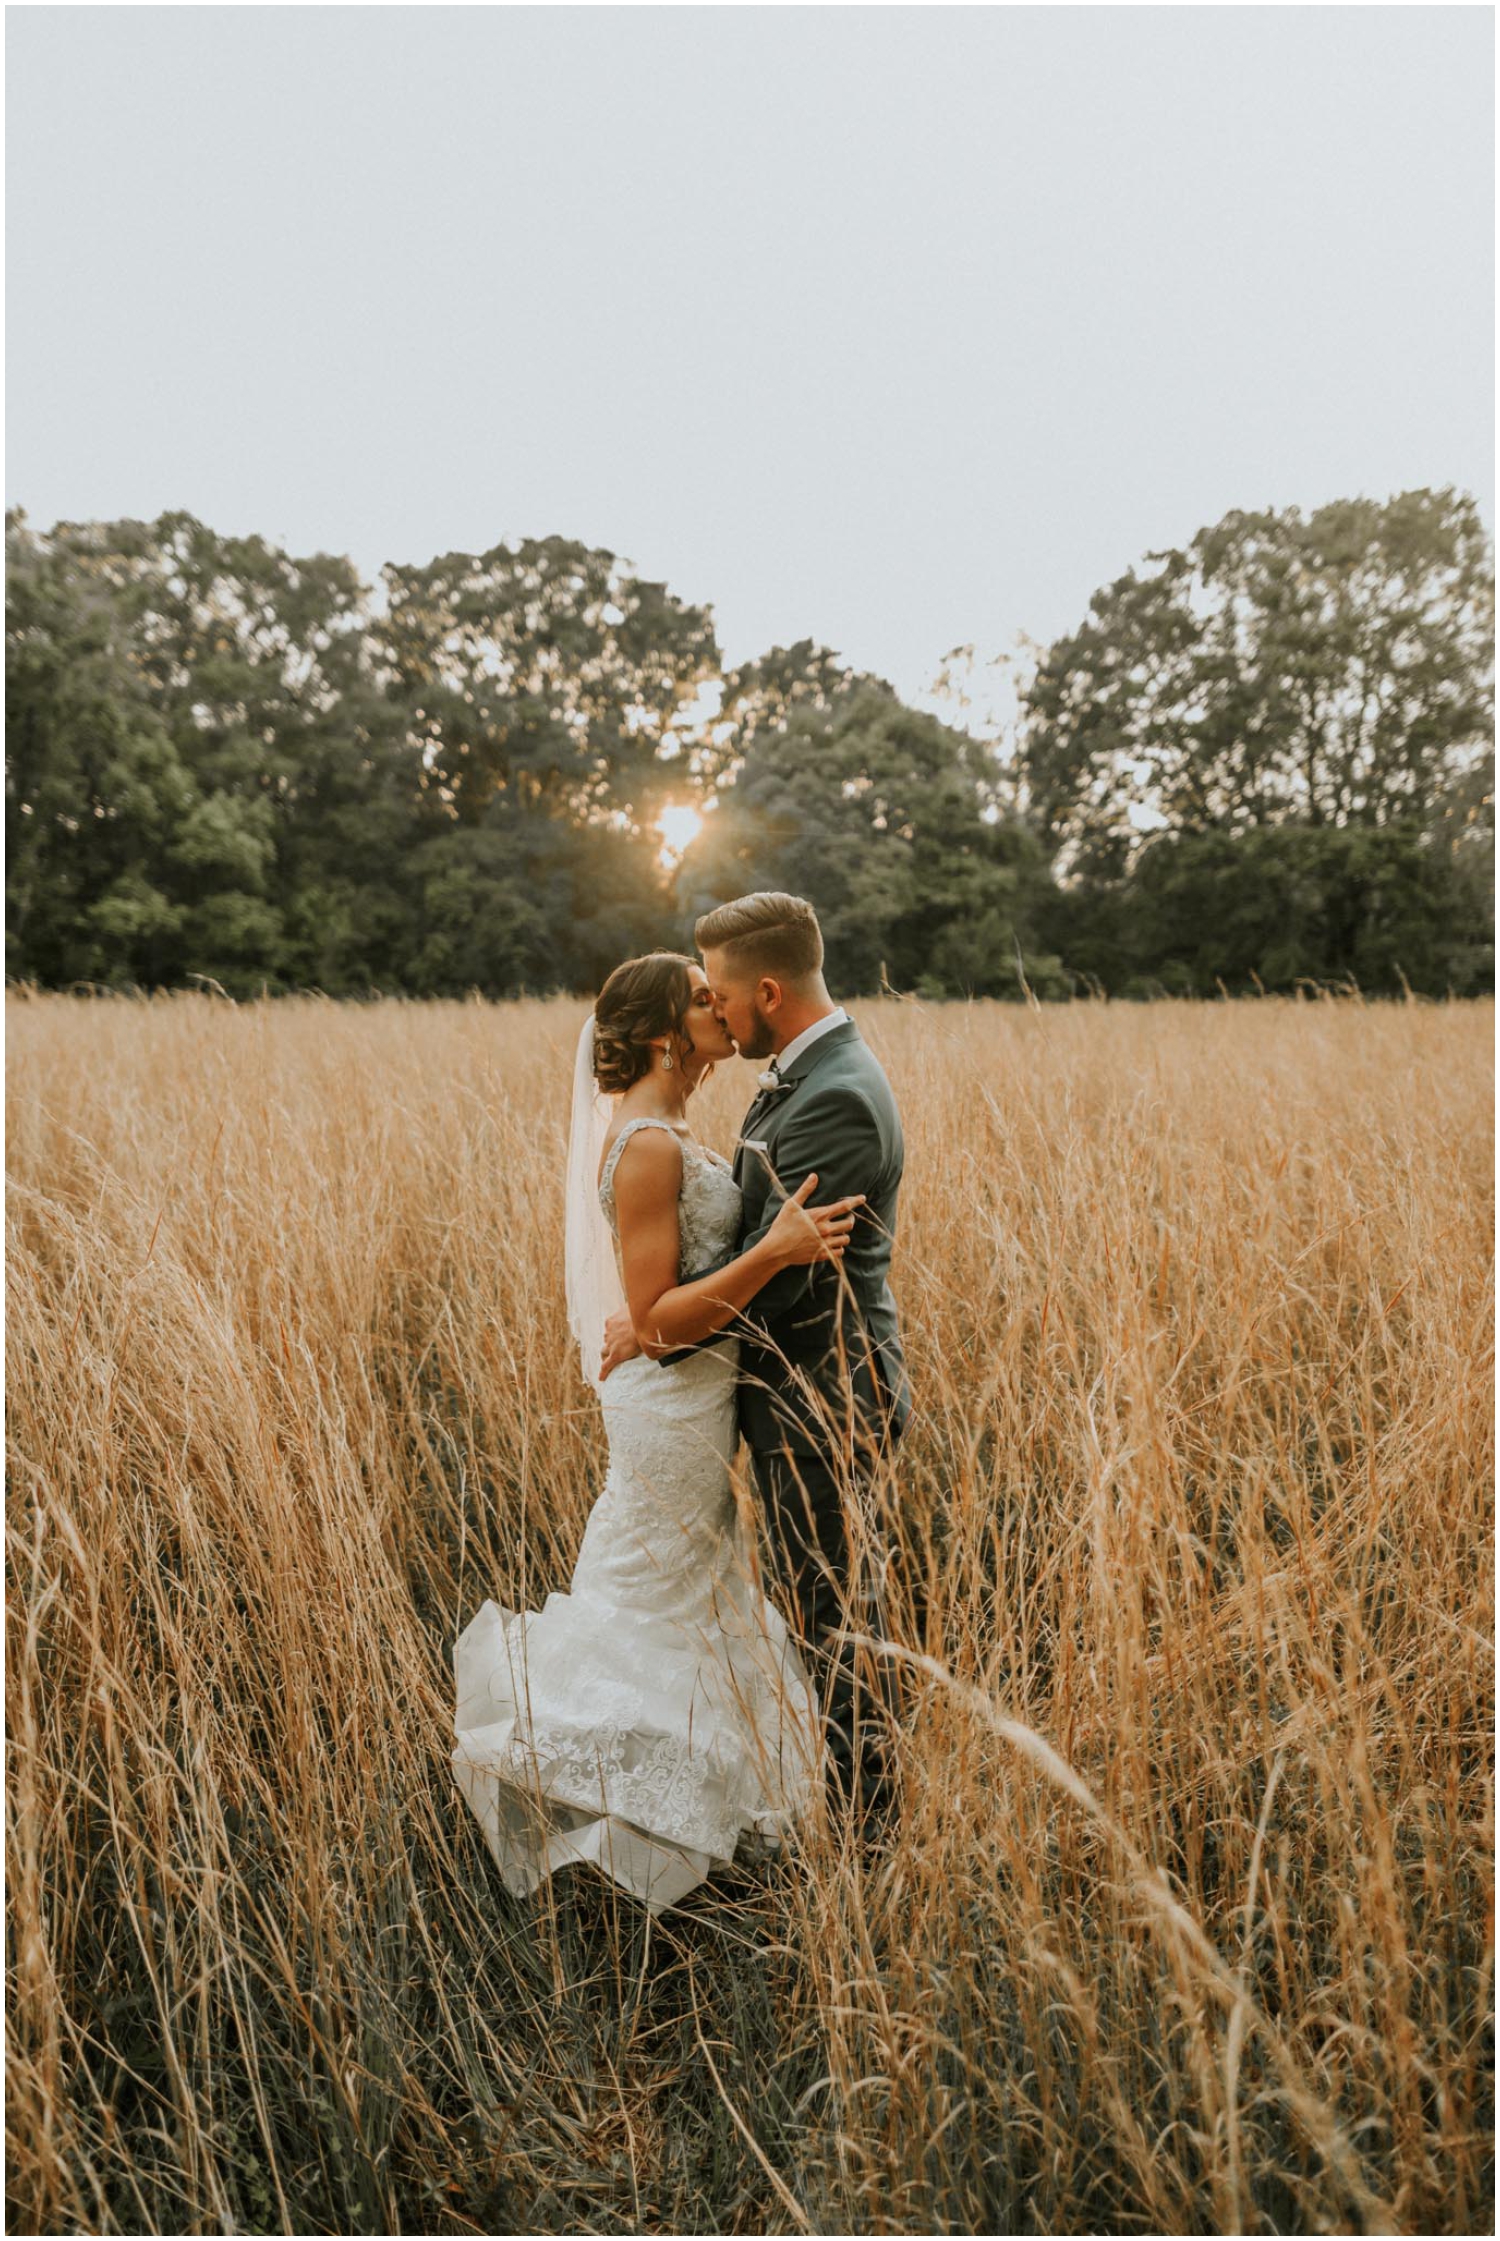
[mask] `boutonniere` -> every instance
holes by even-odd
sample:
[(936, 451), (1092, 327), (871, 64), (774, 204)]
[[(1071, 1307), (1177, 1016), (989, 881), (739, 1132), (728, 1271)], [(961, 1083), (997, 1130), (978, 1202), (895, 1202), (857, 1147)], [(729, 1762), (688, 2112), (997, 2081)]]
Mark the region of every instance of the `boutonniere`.
[(756, 1077), (762, 1092), (772, 1093), (791, 1087), (791, 1078), (782, 1076), (778, 1070), (772, 1068), (762, 1072)]

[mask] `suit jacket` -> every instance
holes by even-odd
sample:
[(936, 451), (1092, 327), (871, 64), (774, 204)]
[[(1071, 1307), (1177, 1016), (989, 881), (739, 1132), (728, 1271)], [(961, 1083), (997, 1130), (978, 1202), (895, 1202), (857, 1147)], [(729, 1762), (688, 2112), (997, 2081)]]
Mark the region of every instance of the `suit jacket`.
[(904, 1155), (900, 1116), (884, 1071), (850, 1019), (817, 1038), (796, 1060), (777, 1090), (760, 1092), (746, 1113), (736, 1148), (734, 1175), (744, 1197), (738, 1253), (763, 1238), (784, 1200), (815, 1170), (814, 1203), (864, 1192), (842, 1264), (787, 1267), (770, 1280), (728, 1327), (741, 1338), (738, 1402), (741, 1431), (753, 1450), (817, 1455), (873, 1449), (902, 1430), (912, 1409), (895, 1303), (888, 1281)]

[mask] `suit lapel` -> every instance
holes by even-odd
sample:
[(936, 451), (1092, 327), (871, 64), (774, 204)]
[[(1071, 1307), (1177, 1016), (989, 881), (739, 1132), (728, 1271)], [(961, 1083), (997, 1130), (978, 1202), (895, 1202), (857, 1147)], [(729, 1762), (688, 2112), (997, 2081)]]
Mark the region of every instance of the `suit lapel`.
[(820, 1036), (805, 1050), (785, 1077), (789, 1083), (800, 1084), (832, 1053), (858, 1039), (858, 1031), (853, 1020), (848, 1018)]
[(736, 1141), (732, 1172), (736, 1184), (743, 1190), (746, 1157), (745, 1140), (758, 1118), (761, 1100), (758, 1095), (744, 1115)]
[(759, 1091), (741, 1122), (733, 1169), (734, 1181), (744, 1189), (744, 1164), (748, 1157), (743, 1142), (764, 1120), (774, 1124), (793, 1101), (797, 1089), (825, 1058), (836, 1049), (859, 1039), (854, 1020), (847, 1018), (837, 1026), (819, 1037), (803, 1052), (793, 1068), (784, 1078), (787, 1087), (773, 1092)]

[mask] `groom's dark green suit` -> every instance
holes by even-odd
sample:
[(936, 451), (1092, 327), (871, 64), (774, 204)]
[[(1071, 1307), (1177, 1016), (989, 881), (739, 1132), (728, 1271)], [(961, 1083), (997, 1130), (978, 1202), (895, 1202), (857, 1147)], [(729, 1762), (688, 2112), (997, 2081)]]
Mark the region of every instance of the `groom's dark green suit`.
[[(863, 1723), (868, 1697), (856, 1688), (853, 1652), (832, 1639), (844, 1625), (879, 1636), (887, 1632), (878, 1572), (852, 1578), (846, 1504), (862, 1505), (874, 1461), (908, 1422), (911, 1402), (889, 1273), (904, 1152), (899, 1114), (886, 1075), (851, 1019), (844, 1019), (801, 1050), (776, 1088), (762, 1090), (744, 1116), (733, 1166), (744, 1203), (737, 1254), (764, 1237), (785, 1198), (816, 1172), (813, 1204), (864, 1194), (842, 1262), (782, 1269), (728, 1327), (740, 1336), (739, 1417), (753, 1460), (789, 1621), (812, 1665), (827, 1715), (831, 1770), (840, 1787), (874, 1801), (885, 1789), (879, 1746)], [(883, 1664), (871, 1669), (887, 1705), (894, 1701)]]
[(786, 1197), (816, 1172), (815, 1204), (864, 1193), (842, 1266), (825, 1264), (784, 1269), (756, 1294), (735, 1326), (741, 1334), (740, 1427), (752, 1451), (823, 1455), (830, 1444), (829, 1413), (845, 1441), (876, 1450), (904, 1426), (911, 1407), (894, 1301), (888, 1281), (904, 1152), (899, 1114), (883, 1068), (847, 1018), (804, 1049), (775, 1090), (762, 1090), (745, 1115), (736, 1148), (734, 1178), (744, 1196), (739, 1253), (764, 1237)]

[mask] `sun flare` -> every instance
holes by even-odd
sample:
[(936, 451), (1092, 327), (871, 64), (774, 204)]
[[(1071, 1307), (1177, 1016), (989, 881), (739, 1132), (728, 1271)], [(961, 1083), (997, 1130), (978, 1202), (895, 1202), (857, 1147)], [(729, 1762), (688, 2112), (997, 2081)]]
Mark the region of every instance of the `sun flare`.
[(663, 862), (669, 863), (680, 858), (702, 829), (703, 819), (698, 811), (687, 805), (673, 805), (664, 809), (656, 822), (655, 830), (662, 836), (661, 855)]

